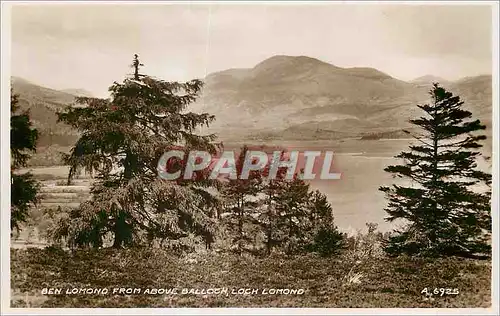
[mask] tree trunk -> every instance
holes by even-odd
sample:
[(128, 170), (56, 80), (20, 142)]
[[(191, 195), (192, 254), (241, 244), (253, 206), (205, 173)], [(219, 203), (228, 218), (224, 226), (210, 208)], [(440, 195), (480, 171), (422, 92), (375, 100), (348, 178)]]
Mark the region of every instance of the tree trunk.
[(125, 217), (123, 213), (119, 212), (115, 221), (114, 230), (114, 239), (113, 248), (122, 248), (124, 244), (125, 240), (125, 234), (126, 226)]
[[(126, 231), (130, 229), (127, 225), (126, 220), (127, 214), (123, 211), (117, 211), (113, 232), (115, 237), (113, 247), (116, 248), (122, 248), (126, 240), (126, 236), (129, 232)], [(133, 178), (134, 172), (137, 167), (137, 158), (130, 150), (126, 150), (126, 156), (124, 162), (124, 177), (127, 181)]]

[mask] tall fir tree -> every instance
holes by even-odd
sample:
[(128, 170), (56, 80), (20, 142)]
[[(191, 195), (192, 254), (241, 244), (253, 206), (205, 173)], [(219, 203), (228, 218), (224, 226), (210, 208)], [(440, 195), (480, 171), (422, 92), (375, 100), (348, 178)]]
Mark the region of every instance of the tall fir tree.
[[(143, 235), (150, 240), (178, 240), (185, 237), (200, 236), (209, 241), (215, 231), (215, 222), (209, 213), (208, 206), (213, 205), (215, 197), (202, 189), (212, 185), (212, 181), (202, 177), (198, 179), (183, 179), (183, 174), (176, 180), (165, 180), (158, 177), (158, 164), (162, 155), (168, 150), (180, 150), (186, 153), (191, 150), (204, 150), (214, 153), (217, 149), (214, 135), (197, 135), (196, 130), (199, 126), (208, 125), (215, 119), (213, 115), (188, 112), (186, 106), (195, 101), (202, 87), (201, 80), (194, 80), (184, 83), (168, 82), (139, 73), (140, 63), (138, 55), (134, 55), (132, 66), (134, 74), (120, 83), (115, 82), (110, 88), (111, 99), (78, 98), (79, 107), (70, 107), (64, 112), (59, 114), (59, 120), (80, 130), (81, 136), (65, 160), (70, 167), (68, 181), (83, 169), (96, 175), (91, 191), (92, 197), (60, 222), (55, 234), (55, 238), (66, 238), (70, 245), (101, 247), (106, 234), (111, 233), (114, 238), (113, 246), (117, 248), (136, 244)], [(169, 165), (161, 168), (176, 167), (182, 169), (187, 157), (176, 160), (169, 160)]]
[(306, 249), (310, 251), (316, 252), (325, 257), (337, 254), (345, 247), (346, 236), (338, 230), (337, 226), (334, 223), (333, 210), (325, 195), (316, 189), (310, 196), (309, 219), (309, 226), (310, 224), (308, 243), (306, 243)]
[[(264, 236), (265, 250), (268, 255), (276, 248), (288, 253), (315, 252), (328, 256), (338, 253), (343, 247), (344, 235), (340, 233), (334, 223), (333, 210), (325, 195), (318, 190), (310, 191), (310, 185), (301, 179), (302, 170), (295, 173), (292, 179), (285, 179), (288, 171), (286, 167), (278, 168), (276, 175), (273, 179), (268, 179), (271, 163), (266, 166), (262, 173), (264, 179), (261, 186), (262, 197), (257, 219)], [(285, 158), (286, 154), (283, 150), (280, 157), (281, 161)]]
[(297, 173), (292, 180), (284, 180), (281, 184), (278, 192), (275, 197), (276, 208), (277, 212), (276, 228), (278, 239), (282, 249), (287, 253), (291, 254), (305, 252), (309, 251), (316, 252), (324, 256), (329, 256), (338, 253), (343, 247), (344, 235), (340, 233), (334, 223), (333, 212), (332, 208), (325, 195), (318, 190), (312, 191), (309, 184), (301, 179), (300, 173)]
[(385, 250), (390, 254), (396, 255), (402, 253), (427, 256), (438, 255), (459, 255), (468, 256), (490, 252), (488, 241), (491, 230), (490, 186), (491, 182), (491, 175), (477, 169), (476, 158), (481, 154), (477, 149), (483, 146), (478, 142), (487, 138), (474, 132), (486, 129), (478, 120), (472, 120), (472, 113), (464, 109), (459, 96), (455, 96), (435, 83), (430, 93), (433, 103), (418, 106), (426, 115), (410, 121), (424, 132), (420, 135), (412, 135), (418, 140), (418, 144), (410, 146), (410, 151), (400, 153), (396, 158), (405, 160), (404, 164), (386, 167), (385, 171), (393, 174), (397, 177), (411, 181), (412, 186), (398, 185), (380, 188), (386, 195), (389, 201), (386, 211), (389, 216), (385, 219), (392, 221), (399, 219), (406, 223), (405, 229), (397, 230), (388, 241)]
[(223, 185), (221, 190), (226, 202), (226, 214), (224, 222), (229, 229), (230, 234), (232, 237), (232, 244), (236, 246), (235, 251), (240, 254), (253, 250), (248, 246), (254, 242), (254, 236), (252, 228), (258, 223), (256, 219), (258, 212), (258, 207), (260, 203), (258, 196), (262, 188), (262, 172), (257, 170), (250, 171), (247, 179), (241, 179), (241, 176), (245, 158), (249, 150), (247, 146), (243, 146), (235, 162), (237, 179), (228, 179), (225, 185)]
[(10, 105), (11, 109), (10, 128), (10, 142), (11, 164), (11, 230), (19, 231), (21, 223), (25, 222), (30, 208), (37, 202), (37, 195), (39, 188), (39, 184), (30, 173), (21, 174), (17, 172), (18, 169), (26, 166), (31, 153), (36, 152), (36, 144), (38, 137), (38, 131), (32, 127), (28, 110), (19, 114), (18, 96), (11, 90)]
[(300, 252), (307, 242), (307, 237), (311, 227), (309, 220), (309, 204), (311, 194), (309, 190), (309, 185), (302, 180), (296, 173), (293, 179), (284, 181), (280, 191), (275, 200), (276, 204), (276, 208), (278, 215), (278, 226), (281, 232), (281, 243), (286, 253), (291, 253)]
[[(264, 239), (266, 254), (270, 255), (273, 249), (280, 246), (283, 238), (281, 232), (282, 227), (281, 226), (280, 214), (278, 211), (278, 198), (286, 184), (285, 181), (285, 177), (287, 172), (287, 168), (278, 168), (274, 178), (269, 179), (270, 165), (269, 163), (263, 171), (264, 181), (262, 187), (262, 192), (264, 196), (262, 200), (263, 205), (259, 215), (257, 218), (259, 225), (264, 234)], [(283, 159), (285, 153), (284, 150), (281, 154), (280, 158)]]

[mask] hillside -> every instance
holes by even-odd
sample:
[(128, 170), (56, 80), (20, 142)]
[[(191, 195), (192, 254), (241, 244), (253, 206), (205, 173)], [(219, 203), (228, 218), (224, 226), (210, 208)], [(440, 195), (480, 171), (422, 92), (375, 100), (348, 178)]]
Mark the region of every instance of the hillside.
[(466, 101), (467, 104), (474, 113), (477, 116), (488, 125), (491, 126), (492, 118), (491, 108), (492, 102), (492, 79), (491, 75), (482, 75), (480, 76), (464, 78), (455, 82), (450, 85), (450, 89), (455, 93), (461, 96), (462, 99)]
[(61, 111), (67, 106), (73, 103), (76, 96), (65, 92), (51, 89), (40, 86), (18, 77), (12, 77), (12, 84), (13, 92), (19, 95), (20, 111), (29, 110), (31, 119), (34, 125), (39, 131), (39, 141), (38, 146), (42, 147), (55, 144), (63, 146), (67, 146), (73, 144), (76, 133), (70, 126), (57, 122), (57, 117), (56, 112)]
[(61, 91), (75, 96), (82, 97), (93, 97), (93, 94), (90, 92), (84, 89), (63, 89), (65, 90), (61, 90)]
[[(189, 109), (196, 112), (204, 111), (216, 115), (217, 119), (208, 131), (216, 132), (221, 140), (237, 141), (242, 139), (263, 140), (297, 140), (332, 139), (368, 137), (368, 139), (405, 137), (401, 130), (410, 127), (408, 119), (421, 114), (415, 105), (428, 102), (430, 82), (442, 79), (431, 75), (406, 82), (394, 78), (376, 69), (363, 67), (341, 68), (311, 57), (301, 56), (296, 57), (279, 55), (269, 58), (250, 68), (230, 69), (208, 75), (200, 99)], [(41, 133), (39, 146), (43, 147), (48, 145), (71, 146), (76, 139), (76, 132), (66, 125), (57, 122), (56, 112), (74, 101), (75, 95), (90, 95), (83, 89), (74, 89), (59, 91), (39, 86), (20, 78), (12, 77), (14, 92), (20, 94), (21, 109), (29, 109), (35, 126)], [(491, 127), (491, 75), (464, 78), (455, 82), (444, 81), (443, 85), (462, 97), (473, 113)]]
[[(210, 130), (217, 133), (222, 140), (232, 140), (247, 138), (266, 140), (273, 139), (324, 139), (354, 137), (361, 137), (368, 134), (392, 135), (396, 137), (402, 137), (401, 130), (411, 127), (408, 123), (409, 118), (420, 114), (415, 105), (429, 101), (428, 91), (432, 82), (442, 79), (431, 75), (418, 78), (412, 82), (404, 82), (375, 69), (366, 67), (342, 68), (306, 56), (274, 56), (249, 69), (231, 69), (211, 74), (205, 78), (206, 83), (202, 96), (192, 108), (195, 112), (204, 111), (216, 115), (217, 119)], [(448, 87), (455, 93), (461, 94), (476, 115), (491, 122), (491, 76), (478, 76), (455, 82), (444, 81), (443, 86)]]
[[(251, 136), (259, 138), (258, 134), (267, 135), (262, 138), (274, 138), (273, 133), (277, 137), (318, 138), (317, 129), (325, 129), (323, 125), (329, 125), (325, 128), (338, 134), (345, 126), (354, 126), (350, 134), (356, 135), (364, 130), (387, 129), (387, 122), (370, 121), (370, 117), (384, 110), (413, 104), (416, 100), (414, 96), (419, 94), (419, 88), (414, 85), (398, 80), (372, 68), (342, 68), (308, 57), (274, 56), (258, 64), (254, 68), (224, 71), (207, 76), (203, 95), (194, 109), (215, 114), (217, 119), (212, 128), (224, 139)], [(426, 95), (423, 89), (420, 94)]]
[(57, 109), (66, 104), (74, 102), (75, 95), (69, 93), (48, 88), (38, 85), (22, 78), (16, 77), (12, 77), (11, 80), (12, 87), (15, 93), (20, 94), (22, 99), (29, 101), (43, 103), (53, 109)]
[(450, 82), (449, 81), (441, 77), (436, 76), (432, 75), (426, 75), (414, 79), (408, 82), (419, 85), (424, 85), (429, 86), (436, 82), (437, 82), (443, 85), (444, 85)]
[(32, 158), (29, 163), (32, 165), (51, 165), (60, 163), (60, 152), (68, 152), (70, 148), (78, 138), (77, 132), (71, 127), (65, 124), (57, 122), (57, 116), (56, 112), (64, 109), (65, 107), (74, 103), (75, 95), (62, 91), (46, 88), (17, 77), (12, 77), (11, 81), (13, 92), (19, 95), (19, 99), (20, 111), (28, 110), (34, 127), (38, 129), (39, 135), (37, 146), (37, 152)]

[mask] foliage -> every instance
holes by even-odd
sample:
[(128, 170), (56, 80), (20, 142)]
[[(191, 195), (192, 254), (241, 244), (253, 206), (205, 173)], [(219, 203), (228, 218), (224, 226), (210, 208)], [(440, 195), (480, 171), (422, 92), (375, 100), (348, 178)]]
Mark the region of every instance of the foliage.
[(36, 144), (38, 136), (37, 130), (32, 127), (28, 110), (20, 114), (15, 113), (19, 110), (18, 101), (18, 96), (11, 91), (10, 105), (11, 109), (10, 128), (10, 142), (11, 164), (11, 229), (19, 231), (19, 225), (26, 221), (27, 215), (29, 210), (37, 201), (37, 193), (39, 188), (39, 184), (30, 173), (21, 174), (15, 173), (17, 168), (25, 167), (31, 153), (36, 152)]
[(375, 257), (384, 257), (383, 247), (386, 240), (391, 237), (391, 233), (386, 233), (384, 234), (378, 231), (377, 232), (378, 224), (372, 223), (366, 223), (367, 230), (365, 234), (360, 230), (354, 235), (347, 238), (346, 243), (346, 247), (348, 256), (351, 257), (353, 262), (361, 260), (361, 261), (365, 261), (370, 260)]
[(255, 235), (251, 233), (253, 227), (257, 222), (256, 217), (258, 213), (259, 200), (258, 195), (261, 191), (263, 174), (259, 171), (250, 171), (247, 179), (241, 179), (241, 176), (245, 158), (248, 152), (248, 147), (244, 146), (241, 150), (238, 157), (235, 161), (235, 168), (237, 177), (234, 179), (229, 178), (225, 184), (221, 187), (221, 192), (224, 197), (224, 202), (225, 206), (224, 223), (229, 229), (230, 236), (233, 236), (231, 241), (238, 253), (240, 254), (253, 250), (247, 245), (253, 243)]
[(326, 257), (338, 254), (344, 247), (345, 235), (338, 231), (337, 227), (332, 224), (328, 225), (324, 225), (318, 228), (315, 234), (312, 243), (306, 248), (309, 250), (317, 253), (324, 257)]
[(19, 231), (19, 223), (25, 223), (27, 219), (29, 209), (39, 200), (37, 195), (40, 187), (40, 184), (34, 179), (33, 175), (29, 173), (12, 175), (11, 190), (11, 228)]
[[(142, 65), (135, 56), (133, 65), (135, 72), (133, 78), (127, 78), (121, 83), (115, 82), (109, 89), (112, 99), (102, 99), (81, 97), (76, 100), (82, 106), (69, 108), (64, 113), (58, 113), (60, 120), (78, 129), (82, 135), (65, 159), (70, 168), (68, 181), (82, 170), (96, 174), (96, 180), (91, 189), (92, 199), (83, 203), (62, 222), (56, 238), (67, 238), (70, 245), (100, 247), (104, 236), (110, 232), (114, 237), (114, 247), (130, 246), (142, 240), (145, 233), (151, 241), (155, 239), (179, 239), (193, 234), (207, 238), (213, 235), (215, 228), (208, 209), (216, 202), (214, 197), (202, 189), (212, 184), (206, 179), (186, 180), (166, 181), (158, 178), (158, 163), (163, 153), (172, 149), (188, 151), (194, 149), (215, 152), (218, 147), (214, 144), (215, 134), (199, 135), (195, 133), (197, 127), (210, 124), (215, 117), (206, 113), (198, 114), (186, 111), (186, 107), (196, 99), (202, 87), (202, 81), (194, 80), (185, 83), (169, 82), (139, 74), (138, 67)], [(182, 168), (187, 159), (171, 160), (168, 165), (160, 168)]]
[[(248, 179), (241, 179), (242, 168), (245, 158), (249, 153), (249, 147), (243, 146), (235, 162), (237, 178), (227, 180), (225, 184), (221, 186), (221, 192), (225, 205), (223, 212), (221, 225), (227, 228), (234, 248), (240, 255), (244, 252), (263, 253), (270, 255), (274, 249), (289, 254), (296, 254), (309, 251), (321, 253), (326, 256), (337, 253), (342, 247), (343, 235), (339, 233), (333, 223), (333, 211), (325, 195), (318, 191), (311, 191), (309, 184), (300, 179), (300, 173), (296, 173), (291, 179), (286, 179), (287, 167), (279, 167), (275, 177), (268, 178), (272, 163), (268, 164), (261, 170), (250, 171)], [(281, 152), (280, 159), (283, 159), (285, 152)]]
[[(268, 164), (262, 172), (263, 180), (260, 193), (261, 193), (260, 206), (258, 216), (256, 217), (259, 228), (263, 234), (263, 241), (265, 245), (265, 254), (270, 255), (274, 249), (282, 249), (283, 240), (282, 225), (282, 215), (279, 210), (278, 199), (284, 190), (286, 183), (285, 176), (287, 172), (287, 168), (278, 168), (274, 178), (269, 179), (269, 176), (271, 164)], [(280, 159), (284, 159), (285, 151), (281, 150)]]
[(12, 160), (12, 166), (15, 168), (26, 166), (27, 159), (29, 158), (31, 152), (36, 151), (36, 142), (38, 137), (38, 133), (36, 129), (32, 128), (32, 123), (31, 123), (28, 110), (20, 114), (15, 114), (19, 111), (18, 100), (18, 95), (11, 93), (11, 115), (10, 122), (11, 126), (10, 137), (11, 144), (10, 145)]
[(317, 190), (311, 191), (310, 187), (298, 174), (291, 180), (286, 180), (282, 181), (278, 192), (275, 196), (275, 205), (277, 213), (277, 227), (279, 228), (281, 239), (278, 239), (281, 246), (287, 254), (293, 254), (301, 253), (309, 251), (317, 252), (324, 256), (329, 256), (338, 253), (343, 247), (344, 235), (340, 233), (334, 224), (333, 211), (325, 195)]
[(381, 187), (380, 190), (386, 193), (389, 203), (386, 209), (388, 215), (387, 220), (403, 219), (407, 224), (406, 228), (397, 232), (390, 239), (386, 248), (387, 253), (397, 255), (403, 253), (415, 255), (461, 255), (466, 256), (489, 253), (488, 239), (491, 232), (490, 199), (491, 190), (489, 186), (491, 182), (491, 175), (476, 169), (476, 159), (480, 154), (476, 149), (483, 146), (478, 142), (487, 138), (483, 135), (474, 135), (473, 132), (486, 129), (478, 120), (471, 120), (472, 113), (462, 109), (463, 103), (459, 98), (435, 83), (431, 91), (432, 103), (418, 106), (426, 115), (410, 121), (413, 125), (420, 127), (424, 134), (415, 136), (420, 144), (410, 146), (410, 151), (401, 153), (395, 157), (404, 160), (405, 164), (386, 167), (386, 171), (398, 177), (410, 180), (417, 185), (409, 186), (394, 185), (390, 187)]
[(327, 199), (326, 195), (317, 190), (311, 194), (310, 201), (311, 205), (310, 216), (311, 225), (310, 230), (312, 236), (312, 240), (306, 247), (309, 251), (313, 251), (325, 257), (337, 254), (345, 248), (345, 243), (346, 235), (338, 231), (338, 229), (334, 224), (333, 211), (331, 206)]
[(311, 209), (309, 208), (310, 196), (309, 185), (307, 184), (296, 175), (293, 180), (284, 181), (276, 198), (276, 209), (278, 216), (278, 224), (281, 234), (281, 245), (285, 251), (290, 254), (301, 252), (308, 242), (311, 225), (311, 220), (309, 212)]

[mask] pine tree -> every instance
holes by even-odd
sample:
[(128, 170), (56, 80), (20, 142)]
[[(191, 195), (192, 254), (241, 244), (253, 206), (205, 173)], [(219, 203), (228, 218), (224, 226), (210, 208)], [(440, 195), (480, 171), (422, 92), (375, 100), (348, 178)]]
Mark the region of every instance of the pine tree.
[[(267, 164), (262, 173), (263, 177), (262, 192), (264, 196), (262, 200), (262, 207), (257, 218), (260, 227), (264, 234), (264, 241), (267, 256), (271, 254), (273, 248), (281, 246), (282, 239), (283, 239), (281, 231), (282, 230), (281, 223), (283, 222), (280, 218), (280, 214), (278, 210), (278, 198), (286, 185), (285, 178), (287, 172), (287, 168), (278, 168), (275, 177), (269, 179), (269, 175), (271, 163)], [(281, 151), (280, 159), (283, 159), (285, 155), (285, 151)]]
[(241, 150), (238, 157), (235, 161), (237, 178), (235, 179), (228, 179), (226, 184), (222, 188), (222, 192), (226, 202), (226, 211), (225, 222), (228, 226), (231, 234), (233, 237), (232, 244), (236, 245), (236, 250), (239, 254), (250, 251), (248, 244), (252, 243), (254, 239), (250, 232), (252, 227), (258, 224), (257, 217), (258, 211), (258, 207), (260, 203), (258, 196), (261, 190), (262, 176), (262, 172), (256, 170), (250, 171), (247, 179), (241, 179), (242, 170), (246, 155), (248, 151), (248, 147), (244, 146)]
[(338, 253), (345, 247), (345, 234), (342, 234), (334, 223), (333, 210), (325, 195), (317, 190), (311, 193), (310, 201), (309, 220), (310, 225), (309, 232), (309, 242), (306, 246), (306, 249), (310, 251), (316, 252), (323, 256), (330, 256)]
[(274, 218), (273, 225), (272, 244), (280, 246), (286, 252), (291, 254), (309, 251), (319, 253), (324, 256), (329, 256), (337, 253), (343, 248), (344, 242), (344, 234), (340, 233), (334, 223), (333, 212), (332, 208), (325, 195), (317, 190), (311, 192), (310, 185), (300, 178), (300, 174), (296, 174), (293, 179), (279, 181), (275, 188), (273, 214)]
[[(317, 190), (311, 192), (309, 184), (302, 180), (300, 175), (303, 171), (296, 173), (292, 179), (286, 179), (287, 167), (278, 168), (276, 176), (272, 179), (268, 179), (271, 164), (268, 164), (262, 173), (264, 178), (261, 191), (264, 195), (262, 201), (263, 207), (259, 208), (258, 222), (264, 234), (264, 241), (267, 255), (269, 255), (274, 247), (289, 253), (298, 253), (307, 251), (320, 253), (321, 255), (328, 256), (336, 253), (343, 248), (344, 235), (340, 233), (334, 224), (333, 211), (325, 195)], [(282, 152), (280, 159), (283, 160), (286, 152)]]
[(417, 106), (425, 112), (425, 116), (409, 121), (423, 131), (423, 135), (413, 135), (420, 143), (409, 147), (410, 151), (401, 153), (395, 157), (404, 160), (405, 164), (386, 167), (385, 171), (411, 181), (412, 186), (396, 185), (380, 188), (387, 196), (389, 203), (386, 209), (388, 221), (402, 220), (408, 225), (402, 230), (398, 230), (389, 240), (385, 250), (390, 254), (451, 255), (461, 255), (468, 256), (479, 253), (489, 253), (488, 237), (491, 232), (490, 201), (490, 191), (491, 175), (478, 170), (475, 160), (481, 153), (475, 150), (481, 147), (479, 141), (486, 139), (486, 136), (472, 133), (486, 128), (477, 120), (471, 120), (472, 113), (462, 108), (464, 103), (459, 98), (435, 83), (431, 91), (432, 103)]
[(20, 114), (16, 114), (19, 110), (18, 102), (19, 104), (18, 96), (11, 90), (11, 97), (10, 101), (11, 111), (10, 126), (11, 124), (10, 139), (11, 165), (11, 229), (19, 231), (20, 224), (26, 221), (29, 209), (32, 206), (37, 202), (37, 195), (39, 188), (39, 183), (34, 179), (32, 174), (28, 173), (21, 174), (15, 173), (18, 168), (26, 166), (31, 153), (36, 152), (36, 144), (38, 137), (38, 131), (32, 127), (28, 110)]
[(282, 244), (286, 252), (290, 253), (294, 253), (301, 250), (304, 245), (307, 234), (310, 228), (310, 223), (308, 223), (308, 209), (310, 198), (309, 185), (299, 178), (296, 174), (293, 179), (285, 181), (279, 193), (276, 198), (277, 208), (276, 206), (279, 215), (278, 224), (282, 231)]
[[(215, 231), (214, 221), (210, 216), (208, 207), (214, 203), (215, 197), (203, 189), (213, 183), (203, 176), (197, 179), (183, 179), (182, 175), (176, 180), (165, 180), (158, 177), (158, 164), (162, 155), (169, 150), (204, 150), (214, 153), (217, 149), (214, 135), (198, 135), (195, 131), (201, 125), (209, 125), (215, 118), (207, 113), (197, 114), (185, 110), (196, 99), (202, 87), (201, 80), (193, 80), (185, 83), (169, 82), (138, 73), (142, 65), (135, 54), (132, 66), (135, 74), (121, 83), (116, 82), (109, 88), (111, 99), (77, 98), (78, 107), (71, 107), (59, 115), (59, 120), (75, 127), (81, 132), (81, 136), (65, 160), (70, 167), (69, 181), (83, 169), (96, 175), (91, 191), (92, 199), (81, 204), (79, 208), (70, 213), (68, 218), (62, 220), (55, 234), (56, 238), (67, 238), (70, 245), (77, 246), (88, 245), (96, 247), (102, 246), (104, 236), (110, 232), (114, 237), (114, 247), (128, 246), (141, 241), (141, 235), (151, 240), (177, 240), (195, 235), (209, 240)], [(182, 168), (186, 163), (186, 157), (179, 159), (171, 159), (166, 167)]]

